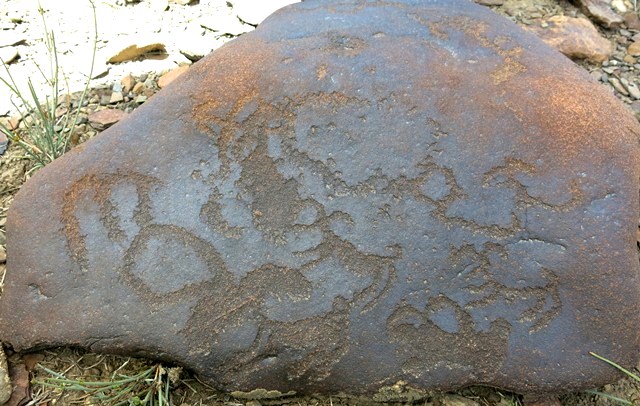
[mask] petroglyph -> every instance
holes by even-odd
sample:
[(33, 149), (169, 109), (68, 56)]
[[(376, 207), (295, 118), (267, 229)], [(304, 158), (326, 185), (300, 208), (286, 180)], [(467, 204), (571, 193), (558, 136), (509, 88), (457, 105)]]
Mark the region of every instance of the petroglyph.
[[(524, 392), (557, 391), (596, 386), (615, 377), (612, 370), (593, 361), (588, 350), (631, 362), (638, 353), (638, 267), (635, 245), (638, 204), (638, 125), (635, 119), (566, 60), (499, 17), (462, 0), (402, 1), (310, 0), (277, 12), (255, 31), (223, 47), (191, 69), (128, 118), (35, 176), (20, 192), (9, 220), (9, 270), (0, 308), (0, 338), (19, 348), (69, 343), (94, 349), (145, 355), (191, 367), (211, 383), (223, 389), (249, 391), (257, 386), (282, 391), (371, 393), (401, 380), (410, 387), (450, 389), (480, 382)], [(64, 324), (68, 314), (77, 314), (77, 322)], [(34, 225), (43, 216), (51, 220)]]
[[(86, 264), (87, 239), (77, 229), (91, 217), (76, 206), (92, 207), (91, 198), (109, 239), (125, 248), (121, 280), (154, 306), (188, 297), (201, 298), (183, 334), (193, 342), (206, 341), (206, 337), (242, 336), (227, 355), (215, 354), (220, 369), (228, 362), (263, 365), (265, 354), (276, 352), (269, 345), (286, 345), (292, 324), (318, 323), (330, 317), (343, 329), (349, 327), (349, 312), (367, 312), (384, 302), (405, 260), (420, 265), (420, 272), (403, 272), (404, 277), (417, 278), (416, 288), (408, 286), (406, 296), (395, 298), (397, 305), (387, 324), (390, 336), (413, 341), (413, 334), (426, 335), (462, 336), (460, 346), (481, 343), (503, 354), (512, 322), (526, 325), (532, 333), (547, 326), (562, 311), (554, 267), (562, 263), (563, 246), (520, 238), (526, 230), (521, 226), (526, 208), (535, 205), (550, 212), (564, 208), (531, 198), (517, 176), (536, 174), (535, 166), (511, 159), (479, 176), (486, 192), (472, 199), (457, 182), (452, 168), (438, 165), (434, 159), (444, 151), (438, 120), (422, 116), (413, 109), (403, 112), (392, 93), (374, 103), (337, 93), (301, 95), (273, 105), (260, 100), (245, 100), (245, 105), (216, 120), (220, 133), (235, 134), (234, 139), (218, 139), (218, 160), (228, 162), (218, 171), (195, 179), (211, 187), (210, 195), (199, 211), (199, 219), (210, 228), (199, 235), (177, 225), (163, 224), (153, 217), (152, 189), (156, 199), (165, 200), (162, 182), (136, 174), (83, 178), (70, 188), (65, 209), (67, 239), (80, 264)], [(410, 145), (418, 151), (415, 161), (368, 160), (361, 163), (368, 167), (353, 168), (349, 148), (367, 141), (378, 148), (387, 138), (374, 139), (355, 124), (393, 119), (387, 113), (424, 123), (419, 131), (407, 126), (408, 141), (388, 145), (391, 150)], [(216, 239), (232, 239), (241, 244), (257, 234), (273, 255), (237, 281), (216, 245)], [(339, 350), (329, 336), (325, 337), (330, 344), (318, 361), (305, 361), (291, 373), (302, 377), (311, 367), (329, 375), (329, 367), (338, 361), (348, 345), (345, 341)], [(463, 217), (472, 210), (470, 205), (502, 210), (504, 223), (486, 225)], [(459, 241), (430, 238), (441, 225), (467, 231)], [(403, 229), (423, 223), (424, 242), (403, 240)], [(407, 311), (422, 320), (411, 335), (406, 330)], [(229, 309), (211, 320), (200, 319), (207, 309)], [(502, 191), (499, 209), (481, 204)], [(236, 212), (243, 211), (247, 220), (243, 226), (232, 225)], [(316, 341), (311, 349), (297, 344), (300, 354), (321, 352)], [(410, 356), (403, 365), (415, 375), (419, 368)], [(279, 247), (299, 260), (295, 262), (276, 253)], [(500, 368), (503, 358), (493, 355), (491, 368)], [(491, 212), (484, 211), (482, 218), (493, 219)], [(420, 252), (438, 253), (422, 259)], [(258, 329), (269, 324), (268, 334)], [(436, 259), (448, 250), (447, 258)], [(118, 192), (129, 187), (133, 193)], [(340, 297), (340, 308), (333, 302)], [(401, 149), (391, 155), (402, 156)], [(403, 136), (401, 126), (395, 128)]]

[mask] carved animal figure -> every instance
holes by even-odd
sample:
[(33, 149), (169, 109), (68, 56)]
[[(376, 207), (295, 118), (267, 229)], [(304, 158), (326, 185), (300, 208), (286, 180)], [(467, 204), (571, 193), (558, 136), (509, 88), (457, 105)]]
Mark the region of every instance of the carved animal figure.
[(257, 29), (213, 53), (123, 121), (41, 171), (26, 184), (14, 202), (8, 220), (8, 270), (0, 306), (0, 338), (18, 350), (51, 345), (79, 345), (94, 350), (147, 356), (186, 365), (223, 390), (248, 390), (258, 387), (283, 391), (370, 393), (401, 380), (412, 387), (450, 389), (472, 384), (488, 384), (525, 393), (589, 388), (616, 379), (616, 371), (587, 354), (591, 350), (630, 366), (638, 359), (640, 282), (635, 244), (638, 207), (638, 123), (617, 100), (561, 55), (502, 18), (465, 0), (305, 1), (278, 11)]

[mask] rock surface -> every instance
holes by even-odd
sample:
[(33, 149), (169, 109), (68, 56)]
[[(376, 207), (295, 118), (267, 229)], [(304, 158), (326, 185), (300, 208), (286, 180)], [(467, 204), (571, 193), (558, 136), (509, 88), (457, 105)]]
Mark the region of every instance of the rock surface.
[(554, 16), (547, 20), (546, 27), (536, 26), (530, 26), (526, 28), (535, 33), (545, 42), (558, 50), (570, 58), (575, 59), (586, 59), (596, 63), (601, 63), (609, 58), (613, 52), (613, 46), (608, 40), (600, 35), (595, 27), (590, 21), (584, 18), (575, 18), (563, 16)]
[(161, 43), (148, 41), (148, 42), (142, 44), (136, 43), (117, 47), (118, 51), (108, 58), (108, 63), (116, 63), (129, 61), (151, 52), (165, 52), (165, 45)]
[(118, 109), (103, 109), (105, 110), (100, 110), (93, 113), (88, 116), (88, 122), (97, 128), (103, 129), (107, 128), (121, 120), (128, 114)]
[(579, 0), (577, 1), (583, 12), (605, 27), (610, 28), (618, 27), (624, 22), (624, 18), (618, 14), (612, 9), (610, 0)]
[(282, 391), (370, 393), (401, 380), (412, 387), (449, 389), (479, 382), (524, 393), (559, 392), (596, 386), (617, 377), (613, 369), (588, 355), (591, 350), (632, 368), (638, 358), (640, 285), (635, 245), (638, 207), (638, 124), (619, 102), (558, 53), (495, 14), (463, 0), (434, 1), (416, 8), (411, 0), (373, 3), (366, 7), (346, 1), (306, 1), (278, 12), (256, 30), (199, 62), (119, 124), (37, 173), (21, 190), (11, 208), (7, 225), (8, 269), (0, 305), (0, 339), (18, 349), (62, 344), (165, 359), (189, 366), (219, 388), (248, 391), (258, 386)]
[(166, 73), (160, 77), (158, 81), (158, 85), (160, 88), (164, 88), (177, 78), (188, 70), (190, 66), (181, 66), (174, 69)]

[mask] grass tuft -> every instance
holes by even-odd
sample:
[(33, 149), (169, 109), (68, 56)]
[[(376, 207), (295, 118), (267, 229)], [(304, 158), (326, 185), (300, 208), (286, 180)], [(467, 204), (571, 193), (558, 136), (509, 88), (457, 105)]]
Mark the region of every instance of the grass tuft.
[[(629, 377), (636, 381), (640, 383), (640, 376), (628, 370), (616, 363), (593, 352), (589, 352), (590, 355), (602, 361), (603, 361), (619, 370)], [(640, 405), (640, 402), (637, 400), (628, 400), (624, 399), (605, 393), (594, 390), (589, 390), (585, 392), (592, 394), (603, 397), (607, 399), (615, 401), (623, 405), (629, 405), (631, 406)]]
[(158, 364), (132, 375), (118, 373), (129, 363), (127, 359), (113, 374), (110, 380), (94, 381), (83, 379), (66, 377), (63, 373), (59, 373), (38, 364), (37, 368), (52, 376), (34, 380), (32, 383), (53, 392), (48, 394), (49, 398), (56, 397), (60, 398), (67, 392), (80, 392), (81, 396), (75, 398), (76, 401), (82, 401), (86, 404), (96, 404), (110, 406), (133, 405), (158, 406), (169, 406), (169, 396), (171, 370), (167, 371), (164, 367)]
[(37, 66), (49, 89), (49, 94), (43, 99), (37, 94), (31, 78), (27, 80), (28, 91), (24, 92), (17, 84), (6, 63), (0, 59), (7, 75), (7, 79), (0, 77), (0, 81), (10, 92), (14, 97), (11, 102), (20, 115), (23, 128), (11, 129), (0, 123), (0, 132), (4, 133), (10, 141), (20, 146), (25, 153), (25, 157), (33, 161), (33, 167), (29, 170), (29, 174), (45, 166), (65, 153), (69, 147), (69, 140), (75, 129), (89, 88), (90, 80), (93, 74), (97, 45), (97, 21), (94, 0), (88, 0), (93, 11), (94, 38), (90, 72), (86, 79), (84, 88), (77, 106), (71, 109), (70, 96), (62, 113), (57, 110), (61, 103), (61, 96), (59, 91), (61, 74), (58, 59), (58, 53), (54, 33), (48, 29), (44, 10), (38, 1), (38, 11), (42, 18), (44, 30), (44, 41), (47, 51), (49, 62), (49, 73), (45, 74), (41, 67)]

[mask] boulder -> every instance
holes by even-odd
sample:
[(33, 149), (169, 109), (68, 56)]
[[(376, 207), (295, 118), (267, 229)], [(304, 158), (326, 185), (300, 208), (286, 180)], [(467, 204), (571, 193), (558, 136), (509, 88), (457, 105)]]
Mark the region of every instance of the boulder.
[(534, 25), (525, 27), (525, 29), (532, 31), (537, 35), (546, 43), (552, 46), (571, 59), (585, 59), (591, 62), (599, 64), (608, 59), (613, 52), (614, 48), (612, 43), (601, 35), (593, 24), (587, 18), (575, 18), (557, 15), (548, 19), (545, 27)]
[(624, 22), (624, 18), (615, 12), (612, 8), (610, 0), (577, 0), (576, 3), (585, 14), (601, 25), (607, 28), (615, 28), (620, 26)]
[(633, 116), (604, 88), (558, 52), (497, 14), (466, 0), (367, 2), (352, 0), (316, 0), (294, 4), (273, 14), (256, 29), (205, 57), (125, 119), (35, 174), (16, 196), (7, 219), (7, 273), (0, 305), (0, 340), (19, 350), (71, 344), (97, 351), (149, 357), (189, 367), (219, 389), (234, 391), (371, 394), (388, 388), (453, 389), (472, 384), (486, 384), (527, 394), (564, 392), (597, 386), (618, 379), (617, 370), (588, 354), (592, 351), (630, 368), (637, 364), (640, 340), (640, 280), (636, 244), (639, 181), (638, 138), (640, 127)]

